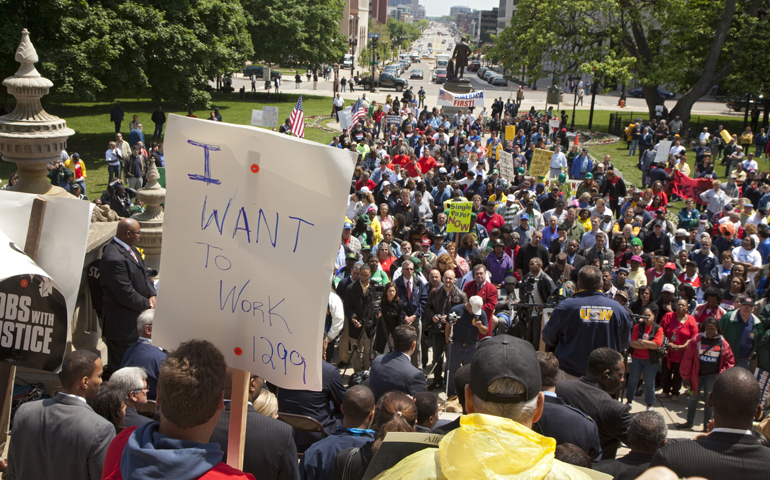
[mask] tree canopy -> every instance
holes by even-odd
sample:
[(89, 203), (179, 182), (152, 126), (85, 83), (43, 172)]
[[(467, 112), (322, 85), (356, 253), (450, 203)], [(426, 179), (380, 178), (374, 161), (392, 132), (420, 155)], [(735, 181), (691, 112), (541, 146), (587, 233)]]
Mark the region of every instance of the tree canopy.
[(0, 21), (0, 73), (4, 79), (19, 68), (13, 57), (23, 28), (27, 28), (40, 57), (39, 71), (54, 82), (54, 93), (78, 100), (100, 100), (131, 96), (149, 96), (155, 100), (190, 106), (205, 106), (210, 99), (208, 92), (209, 82), (219, 75), (241, 70), (246, 60), (253, 59), (290, 66), (338, 62), (348, 45), (339, 32), (339, 21), (343, 13), (343, 0), (120, 0), (0, 0), (0, 7), (4, 13)]
[(505, 67), (537, 77), (590, 73), (603, 84), (626, 83), (633, 77), (640, 83), (651, 114), (660, 102), (657, 88), (664, 86), (682, 94), (671, 112), (687, 123), (695, 101), (736, 71), (744, 54), (761, 55), (762, 49), (751, 50), (756, 32), (767, 29), (767, 16), (759, 15), (762, 0), (636, 0), (521, 0), (508, 28), (497, 37), (493, 54)]

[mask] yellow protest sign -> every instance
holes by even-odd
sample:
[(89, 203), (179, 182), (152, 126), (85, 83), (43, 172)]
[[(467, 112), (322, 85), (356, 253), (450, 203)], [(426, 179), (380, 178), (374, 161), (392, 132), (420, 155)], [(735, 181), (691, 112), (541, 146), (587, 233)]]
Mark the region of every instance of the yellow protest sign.
[(449, 214), (447, 224), (447, 233), (461, 233), (470, 231), (470, 222), (473, 204), (472, 202), (453, 202), (449, 204)]
[(727, 143), (729, 143), (732, 139), (732, 137), (726, 129), (723, 129), (720, 133), (721, 136), (723, 140)]
[(515, 138), (516, 134), (516, 129), (515, 125), (509, 125), (505, 127), (505, 133), (504, 131), (505, 139), (506, 140), (512, 140)]
[(530, 166), (529, 173), (531, 176), (542, 177), (548, 176), (550, 168), (550, 164), (553, 154), (550, 150), (536, 149), (535, 148)]

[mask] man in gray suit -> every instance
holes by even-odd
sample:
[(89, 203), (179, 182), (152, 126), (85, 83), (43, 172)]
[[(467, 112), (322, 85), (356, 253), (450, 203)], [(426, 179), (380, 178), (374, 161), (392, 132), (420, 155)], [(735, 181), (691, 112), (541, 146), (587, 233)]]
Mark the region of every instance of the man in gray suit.
[(94, 412), (86, 402), (94, 398), (102, 382), (103, 363), (97, 354), (80, 349), (65, 356), (59, 377), (62, 384), (62, 391), (53, 398), (28, 403), (21, 406), (15, 414), (8, 456), (7, 479), (42, 479), (47, 478), (100, 479), (106, 453), (110, 443), (115, 436), (115, 429), (111, 423)]

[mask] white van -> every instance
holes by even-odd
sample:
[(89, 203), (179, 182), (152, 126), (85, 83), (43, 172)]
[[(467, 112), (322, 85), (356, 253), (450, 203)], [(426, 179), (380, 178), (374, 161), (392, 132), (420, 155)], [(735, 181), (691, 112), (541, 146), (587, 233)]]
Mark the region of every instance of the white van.
[(448, 67), (448, 62), (450, 58), (450, 56), (445, 54), (440, 54), (436, 55), (436, 69), (440, 68), (445, 69)]
[(350, 68), (353, 62), (353, 58), (352, 54), (345, 54), (344, 56), (343, 63), (343, 67), (348, 68)]

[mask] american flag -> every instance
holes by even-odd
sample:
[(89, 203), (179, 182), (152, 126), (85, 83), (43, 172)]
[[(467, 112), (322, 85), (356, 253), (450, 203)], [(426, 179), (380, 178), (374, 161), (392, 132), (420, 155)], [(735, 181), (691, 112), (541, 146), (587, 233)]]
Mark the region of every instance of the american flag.
[(364, 118), (368, 113), (362, 104), (359, 97), (352, 110), (352, 124), (355, 125), (358, 123), (360, 118)]
[(304, 138), (304, 118), (302, 98), (301, 94), (290, 116), (291, 132), (296, 136), (300, 138)]

